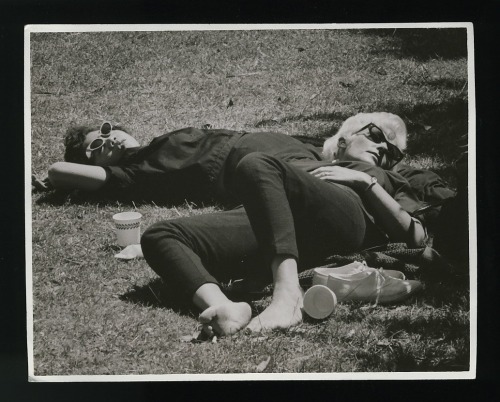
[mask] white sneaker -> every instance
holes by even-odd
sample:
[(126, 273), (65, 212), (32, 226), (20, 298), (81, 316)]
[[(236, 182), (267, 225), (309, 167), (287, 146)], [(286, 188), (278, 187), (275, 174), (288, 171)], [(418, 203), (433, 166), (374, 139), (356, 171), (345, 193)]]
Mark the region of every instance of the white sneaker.
[[(333, 274), (337, 276), (348, 276), (362, 272), (372, 272), (378, 270), (367, 266), (365, 262), (357, 262), (357, 261), (350, 264), (344, 266), (331, 268), (324, 268), (322, 267), (313, 269), (314, 275), (313, 273), (312, 285), (323, 285), (327, 286), (327, 283), (329, 275)], [(403, 272), (392, 270), (382, 270), (385, 275), (395, 278), (400, 279), (405, 279)]]
[(419, 281), (398, 279), (388, 275), (383, 270), (365, 270), (352, 275), (341, 275), (329, 274), (327, 282), (327, 287), (335, 293), (338, 302), (355, 301), (372, 302), (384, 304), (402, 301), (423, 288)]

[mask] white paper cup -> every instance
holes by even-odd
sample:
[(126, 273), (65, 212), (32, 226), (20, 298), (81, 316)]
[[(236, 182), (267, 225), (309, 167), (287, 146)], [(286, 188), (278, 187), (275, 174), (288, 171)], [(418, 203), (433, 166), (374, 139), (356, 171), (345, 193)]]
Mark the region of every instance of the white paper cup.
[(337, 299), (335, 293), (327, 287), (323, 285), (314, 285), (307, 290), (304, 296), (303, 305), (304, 311), (311, 317), (315, 319), (322, 319), (328, 317), (335, 309), (337, 303)]
[(130, 212), (124, 212), (113, 215), (113, 219), (115, 224), (116, 229), (117, 241), (118, 245), (123, 247), (134, 244), (140, 244), (140, 223), (142, 216), (139, 212)]

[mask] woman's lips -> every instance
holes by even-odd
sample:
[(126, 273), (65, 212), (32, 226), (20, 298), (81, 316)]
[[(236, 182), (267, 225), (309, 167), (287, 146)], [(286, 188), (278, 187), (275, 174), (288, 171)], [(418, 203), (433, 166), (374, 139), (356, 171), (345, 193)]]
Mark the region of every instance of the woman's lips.
[(371, 154), (374, 158), (374, 159), (378, 164), (379, 159), (379, 155), (378, 153), (370, 152), (372, 151), (367, 151), (367, 153)]

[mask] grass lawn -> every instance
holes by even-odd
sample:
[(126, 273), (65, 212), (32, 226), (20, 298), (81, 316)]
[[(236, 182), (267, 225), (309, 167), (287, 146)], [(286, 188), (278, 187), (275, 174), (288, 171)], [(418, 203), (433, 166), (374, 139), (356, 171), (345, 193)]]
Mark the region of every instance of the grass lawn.
[[(177, 32), (31, 33), (31, 171), (43, 177), (49, 165), (63, 158), (62, 136), (70, 124), (99, 125), (103, 119), (124, 125), (142, 144), (165, 132), (189, 126), (284, 132), (291, 135), (325, 136), (333, 134), (344, 119), (361, 111), (389, 111), (400, 115), (408, 125), (409, 141), (407, 164), (433, 169), (455, 185), (451, 167), (459, 152), (455, 139), (467, 133), (468, 88), (465, 29), (441, 30), (310, 30)], [(427, 283), (425, 292), (406, 303), (394, 306), (367, 308), (362, 305), (340, 305), (331, 317), (321, 322), (308, 320), (293, 329), (250, 336), (241, 333), (212, 342), (185, 342), (198, 328), (195, 309), (179, 304), (175, 296), (175, 284), (163, 284), (143, 259), (120, 263), (117, 259), (112, 214), (136, 208), (144, 215), (142, 228), (163, 219), (217, 211), (217, 205), (193, 205), (170, 206), (90, 200), (76, 193), (64, 197), (34, 193), (32, 201), (33, 354), (35, 375), (246, 373), (262, 371), (267, 373), (417, 371), (460, 371), (469, 370), (469, 285), (449, 283)], [(255, 310), (259, 311), (270, 301), (267, 297), (254, 303)]]

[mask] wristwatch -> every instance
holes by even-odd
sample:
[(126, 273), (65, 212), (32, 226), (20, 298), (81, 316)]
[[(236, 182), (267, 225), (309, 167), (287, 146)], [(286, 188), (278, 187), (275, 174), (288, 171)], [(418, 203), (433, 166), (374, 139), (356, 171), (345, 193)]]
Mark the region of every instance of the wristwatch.
[(368, 187), (363, 191), (366, 192), (372, 188), (378, 181), (376, 177), (372, 176), (371, 175), (370, 185), (369, 183)]

